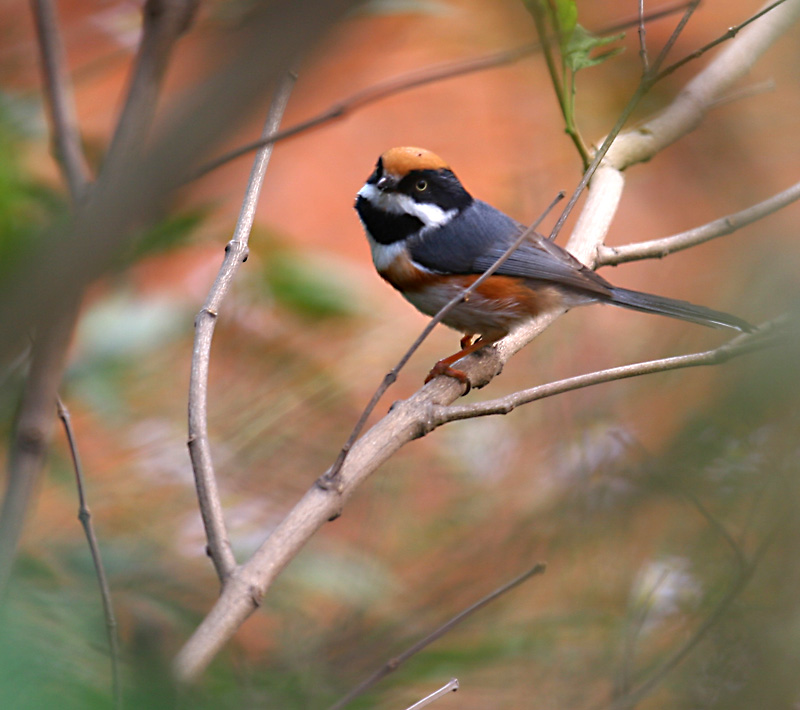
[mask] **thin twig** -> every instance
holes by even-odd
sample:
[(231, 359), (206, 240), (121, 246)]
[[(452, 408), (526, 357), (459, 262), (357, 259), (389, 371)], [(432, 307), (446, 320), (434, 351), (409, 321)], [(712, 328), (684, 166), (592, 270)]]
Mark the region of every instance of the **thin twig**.
[(654, 240), (619, 246), (600, 246), (597, 251), (597, 266), (614, 266), (622, 263), (651, 258), (662, 258), (674, 253), (732, 233), (750, 224), (767, 216), (800, 199), (800, 181), (789, 188), (765, 200), (745, 209), (684, 232)]
[[(191, 458), (199, 504), (208, 543), (208, 551), (220, 581), (224, 583), (236, 566), (226, 527), (212, 460), (207, 421), (210, 351), (218, 313), (240, 264), (247, 259), (249, 238), (261, 189), (272, 152), (271, 142), (259, 150), (256, 156), (232, 239), (225, 248), (225, 257), (203, 307), (195, 319), (195, 335), (190, 378), (188, 408), (188, 445)], [(296, 79), (295, 73), (289, 73), (277, 90), (269, 110), (263, 131), (264, 135), (270, 135), (278, 129)]]
[(340, 710), (356, 698), (362, 695), (370, 689), (381, 680), (395, 671), (404, 663), (450, 631), (460, 623), (501, 596), (523, 583), (532, 577), (545, 572), (547, 566), (543, 563), (538, 563), (531, 568), (509, 582), (496, 589), (455, 616), (397, 656), (389, 660), (369, 677), (328, 708), (328, 710)]
[(369, 417), (385, 392), (397, 379), (398, 374), (432, 331), (456, 305), (463, 302), (498, 269), (519, 247), (524, 241), (532, 236), (541, 222), (565, 194), (559, 193), (535, 222), (525, 230), (520, 235), (492, 265), (471, 284), (445, 304), (426, 325), (420, 334), (392, 369), (384, 378), (360, 416), (350, 435), (340, 451), (334, 464), (318, 481), (323, 488), (329, 488), (341, 470), (348, 453), (362, 431)]
[(644, 8), (644, 0), (638, 0), (638, 7), (639, 20), (638, 27), (639, 51), (643, 74), (647, 74), (649, 70), (649, 60), (646, 41), (646, 28)]
[[(540, 50), (540, 43), (531, 43), (515, 48), (461, 61), (442, 64), (381, 82), (355, 93), (305, 121), (246, 144), (204, 164), (191, 176), (192, 180), (199, 178), (229, 162), (269, 144), (287, 139), (312, 128), (340, 119), (365, 106), (397, 94), (429, 84), (511, 64)], [(647, 15), (647, 20), (656, 20), (684, 10), (688, 3), (684, 1), (664, 6)], [(622, 20), (599, 30), (597, 34), (613, 34), (634, 25), (639, 21), (638, 17)]]
[(669, 37), (660, 51), (647, 76), (652, 75), (657, 76), (660, 69), (678, 38), (682, 33), (691, 17), (699, 5), (702, 0), (692, 0), (687, 6), (678, 24)]
[(725, 542), (731, 550), (737, 563), (738, 567), (740, 571), (746, 568), (747, 564), (747, 559), (740, 544), (731, 534), (720, 520), (709, 511), (699, 498), (689, 491), (683, 491), (682, 494), (692, 505)]
[(672, 73), (689, 62), (698, 58), (707, 52), (720, 44), (733, 38), (745, 27), (785, 2), (787, 0), (775, 0), (777, 1), (763, 8), (745, 21), (728, 29), (725, 33), (698, 49), (660, 71), (656, 77), (656, 81), (659, 81)]
[(451, 692), (456, 692), (459, 688), (459, 682), (457, 678), (452, 678), (448, 683), (438, 690), (432, 693), (406, 709), (407, 710), (420, 710), (425, 707)]
[(436, 406), (435, 420), (436, 427), (447, 422), (490, 415), (507, 414), (519, 406), (567, 392), (595, 385), (654, 373), (687, 368), (720, 364), (739, 356), (774, 344), (779, 341), (780, 335), (779, 331), (784, 323), (783, 319), (777, 319), (759, 327), (755, 332), (740, 335), (719, 347), (710, 350), (616, 367), (577, 376), (522, 390), (500, 398), (464, 405)]
[(96, 534), (91, 519), (91, 513), (86, 500), (83, 472), (70, 415), (61, 398), (57, 396), (57, 411), (63, 425), (71, 456), (76, 479), (76, 485), (79, 501), (78, 516), (87, 539), (100, 590), (105, 620), (111, 660), (113, 697), (115, 710), (120, 710), (123, 705), (122, 687), (120, 673), (120, 650), (117, 623), (113, 607), (110, 590), (102, 559)]

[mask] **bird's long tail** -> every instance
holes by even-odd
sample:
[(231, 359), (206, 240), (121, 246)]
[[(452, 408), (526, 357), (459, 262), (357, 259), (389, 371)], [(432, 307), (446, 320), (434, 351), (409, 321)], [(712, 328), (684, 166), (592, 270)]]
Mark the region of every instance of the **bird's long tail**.
[(621, 288), (612, 287), (610, 295), (605, 302), (618, 306), (649, 313), (662, 315), (716, 328), (731, 328), (741, 332), (752, 332), (754, 327), (742, 319), (730, 314), (694, 304), (688, 302)]

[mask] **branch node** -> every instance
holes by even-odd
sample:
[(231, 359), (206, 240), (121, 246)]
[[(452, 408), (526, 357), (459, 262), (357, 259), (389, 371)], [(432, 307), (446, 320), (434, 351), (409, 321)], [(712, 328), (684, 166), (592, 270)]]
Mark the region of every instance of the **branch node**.
[(255, 585), (250, 585), (249, 590), (249, 596), (252, 603), (255, 608), (260, 608), (262, 603), (263, 593), (259, 587)]

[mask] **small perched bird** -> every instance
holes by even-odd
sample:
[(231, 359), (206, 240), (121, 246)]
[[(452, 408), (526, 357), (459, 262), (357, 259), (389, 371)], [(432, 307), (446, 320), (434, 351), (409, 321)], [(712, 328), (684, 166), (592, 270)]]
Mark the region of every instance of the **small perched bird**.
[[(464, 188), (446, 162), (430, 151), (414, 147), (397, 147), (380, 155), (374, 170), (356, 196), (355, 208), (364, 226), (377, 272), (420, 311), (431, 317), (496, 262), (526, 227), (487, 203), (473, 198)], [(569, 308), (594, 303), (603, 303), (679, 319), (708, 326), (749, 332), (753, 328), (741, 318), (683, 301), (615, 287), (555, 243), (536, 233), (522, 243), (491, 276), (443, 318), (444, 324), (464, 334), (459, 352), (436, 363), (425, 382), (442, 373), (470, 385), (464, 372), (451, 367), (455, 361), (505, 336), (515, 325), (553, 307)]]

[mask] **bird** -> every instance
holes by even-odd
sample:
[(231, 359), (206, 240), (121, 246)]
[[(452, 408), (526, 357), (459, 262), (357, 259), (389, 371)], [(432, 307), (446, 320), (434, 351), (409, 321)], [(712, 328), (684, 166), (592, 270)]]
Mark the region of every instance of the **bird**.
[[(442, 307), (466, 289), (499, 259), (527, 227), (484, 201), (474, 198), (463, 186), (449, 165), (432, 150), (406, 146), (388, 149), (378, 159), (374, 169), (356, 196), (355, 208), (363, 226), (377, 273), (423, 314), (434, 317)], [(680, 300), (617, 287), (585, 265), (552, 240), (534, 232), (519, 245), (494, 273), (443, 317), (441, 322), (463, 334), (460, 351), (435, 363), (425, 382), (443, 374), (464, 383), (468, 392), (470, 384), (466, 373), (451, 366), (458, 360), (504, 337), (517, 325), (547, 310), (601, 303), (674, 318), (711, 327), (751, 332), (754, 327), (737, 316)]]

